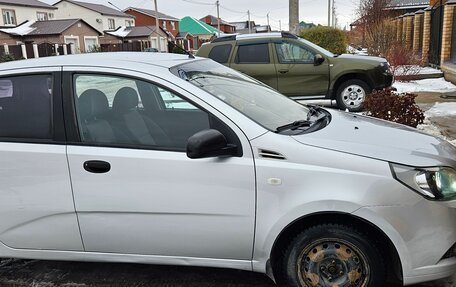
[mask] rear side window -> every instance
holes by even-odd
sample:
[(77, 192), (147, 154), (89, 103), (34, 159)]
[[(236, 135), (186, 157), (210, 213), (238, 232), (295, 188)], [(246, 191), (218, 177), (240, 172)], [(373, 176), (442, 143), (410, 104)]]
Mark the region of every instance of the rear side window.
[(21, 76), (4, 78), (0, 78), (0, 138), (21, 139), (53, 139), (52, 128), (52, 94), (53, 80), (51, 75), (29, 75), (27, 76)]
[(236, 63), (248, 63), (253, 64), (251, 63), (263, 64), (270, 63), (269, 52), (269, 48), (267, 43), (262, 44), (255, 44), (238, 46), (238, 49), (236, 59)]
[(232, 47), (232, 45), (226, 44), (224, 45), (214, 46), (209, 54), (209, 58), (219, 63), (226, 63), (228, 62)]

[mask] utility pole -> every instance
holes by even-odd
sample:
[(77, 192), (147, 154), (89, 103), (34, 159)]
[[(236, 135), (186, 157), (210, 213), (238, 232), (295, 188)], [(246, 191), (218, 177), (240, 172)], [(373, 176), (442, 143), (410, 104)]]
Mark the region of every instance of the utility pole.
[(154, 0), (155, 12), (156, 29), (157, 35), (157, 40), (158, 38), (157, 45), (158, 51), (161, 52), (161, 38), (159, 33), (160, 27), (158, 12), (158, 9), (157, 0)]
[(269, 17), (269, 13), (271, 12), (268, 12), (266, 16), (267, 16), (267, 23), (268, 29), (269, 31), (270, 24)]
[(332, 26), (331, 25), (331, 1), (333, 0), (328, 0), (328, 27)]
[(221, 22), (220, 15), (220, 5), (219, 0), (216, 1), (217, 11), (217, 19), (218, 33), (218, 37), (220, 37)]
[(332, 24), (335, 29), (336, 27), (336, 15), (335, 4), (335, 0), (332, 0)]
[(251, 25), (250, 14), (250, 10), (247, 11), (248, 15), (248, 29), (250, 35), (251, 32)]
[(299, 0), (289, 0), (289, 28), (290, 32), (294, 34), (298, 34), (299, 32)]
[(282, 27), (281, 20), (279, 20), (279, 30), (282, 31)]

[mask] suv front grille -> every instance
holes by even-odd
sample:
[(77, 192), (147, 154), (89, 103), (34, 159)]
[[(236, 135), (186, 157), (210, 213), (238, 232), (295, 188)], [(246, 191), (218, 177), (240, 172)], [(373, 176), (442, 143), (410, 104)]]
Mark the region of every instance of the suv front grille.
[(443, 257), (442, 259), (448, 259), (454, 257), (456, 257), (456, 242), (447, 252)]

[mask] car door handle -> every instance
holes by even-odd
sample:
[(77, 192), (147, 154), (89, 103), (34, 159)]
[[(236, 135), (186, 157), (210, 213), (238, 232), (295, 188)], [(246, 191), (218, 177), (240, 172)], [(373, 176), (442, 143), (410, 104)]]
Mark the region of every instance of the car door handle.
[(86, 171), (93, 173), (101, 174), (102, 173), (106, 173), (110, 171), (111, 167), (110, 163), (104, 161), (92, 160), (90, 161), (88, 161), (84, 162), (83, 166)]
[(289, 70), (287, 69), (282, 69), (277, 71), (280, 72), (278, 73), (285, 74), (289, 72)]

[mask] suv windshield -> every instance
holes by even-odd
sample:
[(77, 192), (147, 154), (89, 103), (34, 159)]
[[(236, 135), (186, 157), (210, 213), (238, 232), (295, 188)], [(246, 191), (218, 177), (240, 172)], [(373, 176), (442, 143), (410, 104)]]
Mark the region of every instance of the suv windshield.
[(303, 43), (317, 51), (322, 54), (328, 57), (334, 57), (335, 55), (329, 51), (307, 40), (302, 38), (299, 38), (299, 41), (303, 42)]
[[(209, 60), (201, 60), (171, 68), (172, 73), (188, 81), (218, 98), (256, 122), (262, 126), (272, 131), (281, 133), (287, 129), (294, 130), (311, 127), (309, 118), (312, 114), (311, 109), (291, 100), (260, 82), (233, 70)], [(309, 124), (300, 124), (306, 122)]]

